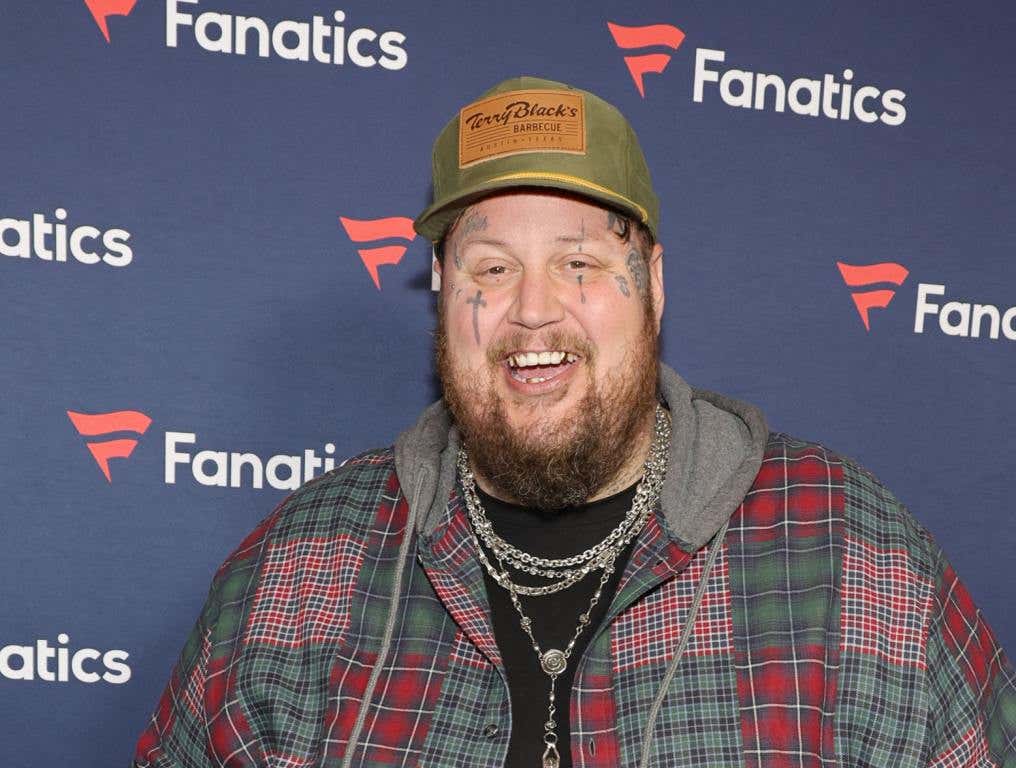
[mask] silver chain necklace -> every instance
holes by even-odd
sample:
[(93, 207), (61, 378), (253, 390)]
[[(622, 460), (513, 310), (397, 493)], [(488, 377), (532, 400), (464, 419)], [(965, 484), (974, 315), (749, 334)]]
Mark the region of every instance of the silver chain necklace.
[[(460, 449), (457, 464), (467, 512), (473, 527), (473, 539), (481, 562), (494, 580), (508, 591), (512, 603), (520, 618), (521, 627), (529, 639), (543, 670), (550, 678), (548, 716), (544, 726), (542, 768), (559, 768), (560, 756), (557, 746), (555, 692), (557, 678), (564, 672), (579, 637), (591, 620), (592, 611), (601, 599), (603, 589), (614, 572), (617, 557), (642, 529), (658, 498), (665, 474), (671, 430), (669, 412), (657, 405), (653, 439), (631, 509), (619, 525), (599, 543), (575, 556), (556, 559), (536, 557), (511, 546), (495, 533), (476, 492), (475, 481), (464, 449)], [(543, 651), (533, 632), (532, 621), (522, 609), (519, 594), (541, 596), (558, 592), (575, 584), (591, 571), (597, 569), (604, 570), (587, 609), (579, 615), (576, 630), (564, 650), (550, 649)], [(509, 575), (508, 566), (521, 571), (553, 580), (552, 584), (540, 587), (516, 584)], [(497, 560), (500, 570), (492, 566), (477, 538), (489, 548)]]
[[(475, 534), (497, 558), (517, 570), (547, 579), (551, 584), (536, 587), (514, 584), (518, 593), (530, 596), (549, 595), (570, 587), (592, 571), (604, 567), (605, 563), (625, 547), (640, 532), (647, 516), (655, 506), (664, 479), (671, 431), (669, 411), (657, 405), (653, 440), (644, 467), (644, 474), (637, 487), (632, 507), (619, 525), (599, 543), (577, 555), (555, 559), (537, 557), (513, 547), (495, 533), (476, 492), (475, 481), (464, 449), (460, 449), (457, 459), (457, 464), (467, 511)], [(503, 564), (500, 571), (491, 564), (482, 549), (478, 548), (481, 561), (487, 571), (502, 587), (506, 588)]]

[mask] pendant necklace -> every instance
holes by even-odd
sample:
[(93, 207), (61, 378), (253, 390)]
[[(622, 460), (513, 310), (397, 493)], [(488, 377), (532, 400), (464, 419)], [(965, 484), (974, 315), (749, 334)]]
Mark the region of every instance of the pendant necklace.
[[(460, 449), (457, 463), (466, 509), (472, 525), (474, 542), (481, 563), (494, 580), (507, 591), (520, 620), (520, 624), (538, 658), (542, 670), (549, 677), (548, 716), (544, 724), (542, 768), (560, 768), (560, 757), (556, 727), (556, 681), (567, 667), (578, 639), (591, 620), (592, 612), (601, 599), (604, 588), (615, 571), (618, 556), (643, 528), (658, 499), (665, 474), (671, 428), (669, 411), (657, 405), (653, 439), (631, 509), (622, 522), (598, 544), (575, 556), (555, 559), (537, 557), (511, 546), (495, 533), (476, 492), (475, 481), (464, 449)], [(593, 570), (603, 570), (587, 609), (579, 615), (576, 630), (563, 650), (552, 648), (544, 650), (535, 637), (531, 618), (526, 615), (519, 599), (520, 594), (539, 596), (555, 593), (572, 586)], [(514, 583), (508, 567), (551, 580), (552, 584), (534, 587)], [(485, 554), (479, 539), (491, 550), (497, 563), (497, 568)]]

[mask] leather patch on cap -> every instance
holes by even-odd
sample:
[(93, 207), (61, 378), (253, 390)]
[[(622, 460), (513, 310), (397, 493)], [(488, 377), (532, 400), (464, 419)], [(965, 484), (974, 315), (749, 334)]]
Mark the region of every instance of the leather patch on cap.
[(459, 111), (459, 168), (491, 159), (523, 153), (548, 151), (586, 154), (586, 140), (584, 104), (582, 94), (561, 90), (524, 90), (500, 94), (472, 103)]

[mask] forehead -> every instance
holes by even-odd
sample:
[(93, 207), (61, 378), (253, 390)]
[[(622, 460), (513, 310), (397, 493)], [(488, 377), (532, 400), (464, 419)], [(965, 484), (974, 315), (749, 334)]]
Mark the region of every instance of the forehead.
[(592, 239), (604, 237), (609, 231), (610, 214), (607, 209), (585, 199), (551, 191), (525, 190), (497, 194), (483, 199), (468, 207), (458, 219), (449, 237), (460, 236), (464, 238), (477, 231), (479, 220), (486, 219), (483, 229), (487, 234), (514, 234), (518, 236), (574, 236)]

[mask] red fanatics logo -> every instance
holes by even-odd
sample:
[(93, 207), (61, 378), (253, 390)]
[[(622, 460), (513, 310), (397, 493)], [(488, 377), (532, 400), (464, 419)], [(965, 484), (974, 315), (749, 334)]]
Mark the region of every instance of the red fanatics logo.
[[(845, 284), (849, 287), (868, 287), (883, 283), (901, 286), (906, 279), (909, 273), (905, 267), (897, 263), (887, 262), (868, 265), (851, 265), (841, 262), (836, 262)], [(851, 292), (854, 303), (866, 329), (870, 331), (869, 311), (874, 308), (886, 308), (895, 296), (895, 290), (887, 288), (877, 288), (870, 290)]]
[[(375, 242), (387, 239), (397, 239), (411, 242), (416, 236), (413, 226), (413, 220), (406, 217), (391, 217), (369, 220), (359, 220), (340, 216), (340, 221), (351, 241), (355, 243)], [(378, 290), (381, 290), (378, 268), (383, 265), (398, 265), (407, 250), (407, 245), (398, 245), (390, 244), (357, 249), (360, 257)]]
[[(658, 24), (629, 27), (607, 22), (608, 28), (618, 48), (623, 50), (662, 46), (676, 51), (684, 41), (685, 33), (677, 27), (666, 24)], [(646, 73), (662, 73), (671, 59), (671, 55), (667, 53), (646, 53), (623, 57), (641, 97), (645, 98), (643, 78)]]
[[(140, 411), (128, 410), (97, 414), (86, 414), (67, 410), (67, 415), (80, 435), (87, 437), (108, 436), (118, 432), (129, 432), (139, 436), (143, 435), (151, 423), (151, 419)], [(86, 445), (108, 482), (112, 483), (109, 465), (110, 458), (129, 458), (139, 440), (132, 438), (112, 438), (114, 439), (87, 441)]]
[(107, 22), (108, 16), (127, 16), (132, 12), (137, 0), (84, 0), (86, 6), (90, 12), (107, 42), (111, 43)]

